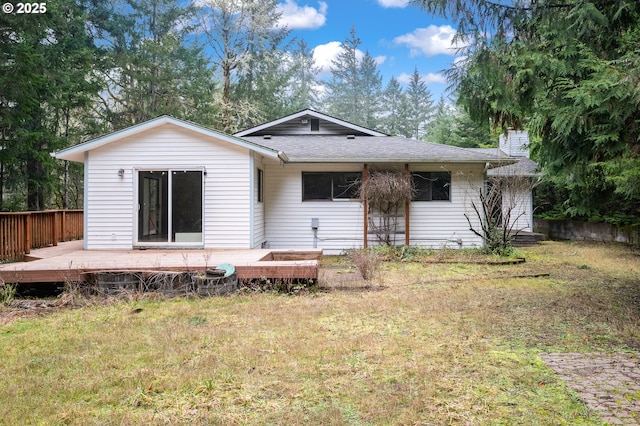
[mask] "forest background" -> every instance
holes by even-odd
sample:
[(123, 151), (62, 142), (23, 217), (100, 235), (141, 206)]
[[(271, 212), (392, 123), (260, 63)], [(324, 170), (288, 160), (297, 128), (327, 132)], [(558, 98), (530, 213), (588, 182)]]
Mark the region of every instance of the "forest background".
[(412, 0), (417, 13), (445, 16), (455, 22), (464, 55), (448, 70), (451, 98), (435, 100), (416, 69), (405, 87), (392, 76), (385, 85), (374, 58), (367, 52), (358, 56), (361, 41), (354, 26), (345, 37), (328, 79), (321, 80), (306, 40), (293, 38), (287, 28), (273, 26), (279, 17), (278, 0), (200, 0), (192, 3), (167, 0), (58, 0), (45, 3), (46, 13), (32, 14), (1, 13), (0, 25), (0, 211), (82, 208), (82, 165), (54, 160), (49, 153), (164, 114), (230, 133), (310, 107), (351, 122), (394, 135), (466, 147), (494, 147), (499, 133), (511, 128), (530, 130), (533, 156), (542, 165), (543, 183), (535, 190), (538, 213), (557, 218), (567, 217), (625, 225), (640, 224), (640, 3), (629, 0), (469, 0)]

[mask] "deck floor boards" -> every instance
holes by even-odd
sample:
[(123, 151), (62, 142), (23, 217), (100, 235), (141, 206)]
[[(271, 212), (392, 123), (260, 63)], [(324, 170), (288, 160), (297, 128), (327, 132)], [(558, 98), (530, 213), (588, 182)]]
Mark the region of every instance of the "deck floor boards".
[[(317, 278), (318, 260), (321, 256), (321, 250), (232, 249), (228, 250), (179, 249), (115, 250), (83, 250), (82, 241), (59, 243), (58, 246), (35, 250), (29, 255), (30, 261), (12, 263), (0, 265), (0, 280), (9, 283), (27, 283), (50, 282), (81, 281), (87, 272), (106, 271), (158, 271), (165, 270), (188, 271), (203, 271), (224, 263), (229, 263), (235, 266), (239, 278), (248, 279), (264, 277), (275, 278)], [(291, 253), (294, 258), (296, 253), (307, 253), (307, 260), (260, 261), (270, 257), (271, 252)]]

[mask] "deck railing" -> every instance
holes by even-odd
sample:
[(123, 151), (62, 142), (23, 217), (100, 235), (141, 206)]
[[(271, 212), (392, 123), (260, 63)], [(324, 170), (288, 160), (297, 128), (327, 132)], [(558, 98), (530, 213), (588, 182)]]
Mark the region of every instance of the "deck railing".
[(18, 212), (0, 212), (0, 262), (22, 261), (33, 249), (56, 245), (60, 242), (81, 239), (83, 238), (83, 210), (50, 210), (48, 211)]

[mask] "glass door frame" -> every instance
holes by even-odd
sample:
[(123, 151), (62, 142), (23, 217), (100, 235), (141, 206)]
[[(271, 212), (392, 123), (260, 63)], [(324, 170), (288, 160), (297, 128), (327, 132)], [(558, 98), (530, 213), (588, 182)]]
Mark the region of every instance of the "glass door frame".
[[(160, 248), (165, 247), (174, 248), (178, 247), (199, 248), (203, 248), (205, 237), (204, 233), (205, 227), (205, 183), (206, 171), (205, 167), (191, 167), (141, 168), (133, 168), (134, 179), (133, 220), (133, 244), (134, 248)], [(179, 172), (201, 172), (201, 210), (200, 215), (201, 237), (200, 241), (175, 241), (173, 229), (173, 206), (172, 176)], [(141, 201), (141, 174), (146, 172), (157, 173), (167, 172), (167, 183), (166, 198), (167, 210), (166, 214), (167, 228), (167, 238), (163, 241), (140, 241), (141, 212), (143, 208)]]

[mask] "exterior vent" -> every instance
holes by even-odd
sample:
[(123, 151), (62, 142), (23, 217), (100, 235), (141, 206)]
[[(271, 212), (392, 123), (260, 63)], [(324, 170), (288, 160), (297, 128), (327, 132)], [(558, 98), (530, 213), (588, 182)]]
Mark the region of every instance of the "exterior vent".
[(264, 139), (268, 140), (271, 139), (271, 135), (264, 135), (263, 138)]
[(347, 135), (347, 139), (355, 139), (355, 135), (349, 134), (351, 135)]
[(301, 124), (305, 125), (309, 123), (308, 119), (302, 119), (301, 122)]

